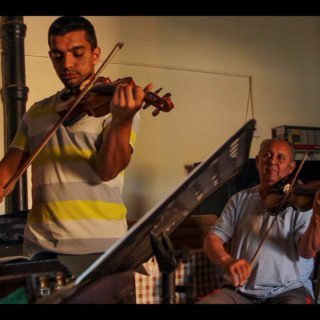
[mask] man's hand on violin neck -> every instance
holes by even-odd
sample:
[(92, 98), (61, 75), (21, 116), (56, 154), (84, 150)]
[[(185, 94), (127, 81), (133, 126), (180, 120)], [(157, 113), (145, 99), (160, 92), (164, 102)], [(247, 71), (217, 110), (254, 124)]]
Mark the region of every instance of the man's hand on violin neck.
[(120, 83), (116, 88), (111, 101), (110, 108), (113, 117), (119, 120), (124, 119), (122, 120), (126, 120), (129, 118), (133, 118), (136, 112), (141, 108), (145, 94), (142, 88), (138, 86), (131, 84), (124, 84)]
[(149, 83), (143, 90), (145, 94), (151, 91), (152, 91), (153, 87), (153, 84), (151, 83)]

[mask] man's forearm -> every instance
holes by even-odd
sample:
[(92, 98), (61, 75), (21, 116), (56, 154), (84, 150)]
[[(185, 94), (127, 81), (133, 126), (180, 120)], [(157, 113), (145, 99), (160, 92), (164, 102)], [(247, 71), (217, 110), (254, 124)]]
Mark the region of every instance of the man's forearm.
[(232, 261), (234, 260), (226, 250), (225, 250), (223, 241), (217, 236), (213, 234), (208, 234), (208, 235), (205, 240), (204, 245), (204, 250), (212, 262), (222, 267), (226, 270)]
[(126, 168), (130, 161), (131, 156), (132, 152), (132, 148), (129, 142), (130, 138), (132, 124), (131, 122), (125, 125), (119, 126), (111, 124), (109, 131), (106, 137), (103, 142), (101, 147), (98, 153), (96, 170), (98, 175), (100, 176), (102, 180), (107, 181), (112, 179), (116, 177), (120, 172)]
[(310, 220), (310, 223), (306, 231), (302, 236), (299, 242), (298, 247), (299, 255), (306, 259), (313, 258), (320, 249), (320, 216), (318, 215), (313, 214)]

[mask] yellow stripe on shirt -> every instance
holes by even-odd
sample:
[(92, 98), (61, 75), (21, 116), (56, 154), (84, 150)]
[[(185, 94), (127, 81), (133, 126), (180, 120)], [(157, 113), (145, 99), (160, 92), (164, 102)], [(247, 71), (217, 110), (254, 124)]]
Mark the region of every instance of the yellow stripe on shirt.
[[(123, 204), (111, 203), (100, 201), (90, 201), (79, 200), (75, 201), (71, 201), (51, 202), (45, 205), (40, 205), (34, 206), (29, 214), (29, 222), (34, 223), (47, 221), (70, 220), (95, 219), (104, 220), (120, 220), (125, 219), (127, 210)], [(41, 215), (37, 215), (37, 212), (41, 212)]]

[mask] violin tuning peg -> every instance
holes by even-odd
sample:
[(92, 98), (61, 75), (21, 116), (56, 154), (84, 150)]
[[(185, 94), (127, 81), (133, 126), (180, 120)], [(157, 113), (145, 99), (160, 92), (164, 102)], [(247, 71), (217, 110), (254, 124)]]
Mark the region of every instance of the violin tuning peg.
[(157, 116), (160, 112), (160, 110), (158, 109), (154, 109), (152, 113), (153, 116)]
[(163, 88), (160, 88), (155, 91), (153, 92), (156, 94), (160, 93), (161, 92)]
[(151, 103), (150, 102), (146, 102), (142, 105), (142, 109), (146, 109), (151, 106)]

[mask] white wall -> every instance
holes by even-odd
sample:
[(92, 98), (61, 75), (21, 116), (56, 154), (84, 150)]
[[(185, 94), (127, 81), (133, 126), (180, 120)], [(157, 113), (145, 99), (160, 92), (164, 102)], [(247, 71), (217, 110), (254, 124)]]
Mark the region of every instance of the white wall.
[[(163, 93), (170, 91), (176, 108), (169, 113), (153, 118), (149, 110), (142, 111), (142, 123), (133, 158), (127, 172), (124, 198), (129, 209), (129, 216), (135, 219), (172, 192), (187, 177), (183, 165), (201, 161), (220, 146), (253, 115), (257, 119), (258, 127), (257, 134), (252, 143), (251, 156), (255, 155), (262, 139), (270, 137), (272, 127), (284, 124), (295, 125), (318, 126), (320, 91), (320, 17), (263, 17), (181, 16), (177, 17), (127, 16), (88, 16), (96, 28), (99, 44), (105, 58), (116, 42), (124, 42), (124, 46), (104, 73), (114, 79), (131, 75), (141, 87), (152, 81), (156, 88), (163, 87)], [(60, 89), (61, 85), (48, 59), (47, 31), (50, 24), (56, 17), (28, 16), (23, 19), (27, 27), (25, 45), (27, 85), (30, 89), (28, 105)], [(252, 76), (253, 92), (253, 110), (246, 110), (249, 86), (248, 76)]]

